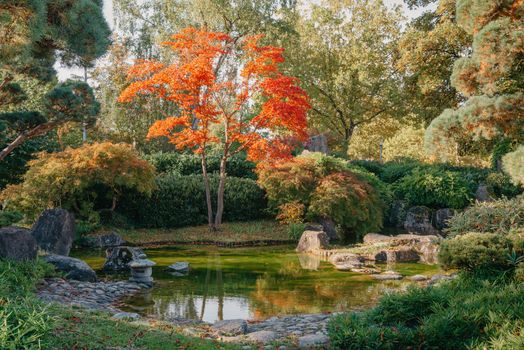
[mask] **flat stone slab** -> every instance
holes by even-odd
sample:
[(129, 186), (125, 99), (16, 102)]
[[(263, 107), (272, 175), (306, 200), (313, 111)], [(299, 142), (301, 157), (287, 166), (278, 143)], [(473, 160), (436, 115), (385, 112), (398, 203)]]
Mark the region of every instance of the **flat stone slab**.
[(418, 282), (422, 281), (425, 281), (429, 279), (427, 276), (423, 275), (422, 275), (418, 274), (420, 275), (415, 275), (410, 277), (409, 279), (412, 281)]
[(124, 312), (120, 312), (115, 314), (111, 317), (114, 319), (121, 320), (136, 320), (140, 318), (140, 315), (136, 313)]
[(265, 344), (267, 344), (277, 339), (278, 337), (277, 333), (272, 331), (263, 330), (261, 331), (257, 331), (252, 333), (248, 333), (246, 336), (246, 340), (250, 342)]
[(372, 279), (373, 278), (377, 280), (400, 280), (404, 277), (402, 275), (396, 272), (392, 271), (386, 271), (386, 272), (379, 274), (372, 275)]
[(228, 336), (233, 336), (242, 335), (247, 332), (247, 322), (242, 319), (234, 319), (232, 320), (227, 320), (217, 321), (211, 328), (220, 334)]
[(169, 265), (166, 269), (167, 271), (174, 272), (184, 273), (189, 271), (190, 265), (188, 262), (176, 262), (176, 263)]
[(321, 334), (311, 334), (303, 336), (302, 336), (298, 338), (298, 347), (304, 349), (308, 349), (322, 347), (326, 346), (329, 342), (329, 338), (327, 335)]

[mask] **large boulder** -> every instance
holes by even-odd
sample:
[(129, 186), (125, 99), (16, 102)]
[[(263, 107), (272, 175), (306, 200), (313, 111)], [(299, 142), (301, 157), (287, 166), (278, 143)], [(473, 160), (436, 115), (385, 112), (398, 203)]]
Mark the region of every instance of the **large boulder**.
[(475, 197), (476, 201), (481, 202), (490, 202), (494, 200), (489, 191), (487, 185), (480, 183), (482, 184), (479, 184), (475, 193)]
[(419, 254), (413, 248), (409, 247), (402, 247), (398, 249), (385, 250), (387, 262), (419, 262), (420, 258)]
[(317, 252), (328, 247), (329, 243), (329, 238), (327, 234), (323, 231), (315, 231), (307, 230), (303, 232), (303, 233), (299, 241), (296, 251), (300, 253), (306, 253)]
[(56, 269), (64, 273), (66, 278), (69, 279), (88, 282), (95, 282), (97, 279), (95, 271), (86, 263), (82, 260), (70, 257), (52, 254), (44, 256), (44, 260), (49, 263), (55, 266)]
[(336, 240), (339, 238), (337, 233), (336, 226), (335, 222), (332, 219), (328, 218), (323, 218), (319, 220), (319, 222), (322, 228), (322, 231), (326, 232), (327, 235), (330, 240)]
[(0, 257), (17, 261), (27, 261), (36, 259), (38, 247), (36, 242), (28, 229), (11, 226), (9, 227), (0, 228)]
[(114, 232), (109, 232), (111, 233), (106, 233), (98, 235), (94, 235), (83, 237), (77, 244), (81, 246), (87, 248), (102, 248), (115, 247), (122, 246), (126, 244), (126, 242), (118, 233)]
[(129, 263), (135, 260), (139, 260), (140, 256), (144, 254), (143, 250), (139, 248), (124, 246), (119, 247), (114, 247), (106, 249), (106, 260), (102, 269), (107, 272), (112, 272), (129, 271)]
[(434, 225), (437, 229), (441, 231), (448, 227), (448, 220), (452, 218), (457, 212), (455, 209), (447, 208), (443, 208), (445, 209), (440, 209), (436, 210), (433, 219)]
[(367, 233), (363, 238), (364, 245), (365, 244), (372, 244), (386, 242), (390, 242), (390, 241), (395, 238), (392, 236), (388, 236), (380, 234), (374, 233)]
[(218, 321), (212, 325), (212, 329), (216, 332), (222, 335), (231, 336), (243, 335), (247, 332), (248, 328), (247, 322), (242, 319), (233, 319), (231, 320), (226, 320)]
[(48, 253), (67, 256), (69, 253), (74, 239), (75, 231), (75, 220), (73, 215), (64, 209), (56, 208), (54, 209), (49, 209), (44, 211), (33, 226), (32, 230), (32, 234), (40, 248)]
[(410, 208), (407, 212), (406, 217), (404, 223), (404, 227), (409, 233), (413, 233), (423, 235), (432, 235), (440, 233), (431, 223), (432, 213), (430, 209), (424, 206), (416, 206)]
[(386, 218), (387, 226), (401, 228), (404, 226), (404, 222), (407, 214), (408, 206), (407, 202), (403, 200), (395, 200), (391, 203), (388, 214)]
[(359, 269), (363, 267), (363, 258), (357, 254), (349, 253), (337, 253), (330, 256), (328, 259), (335, 267), (337, 270), (344, 271), (351, 271), (355, 269)]

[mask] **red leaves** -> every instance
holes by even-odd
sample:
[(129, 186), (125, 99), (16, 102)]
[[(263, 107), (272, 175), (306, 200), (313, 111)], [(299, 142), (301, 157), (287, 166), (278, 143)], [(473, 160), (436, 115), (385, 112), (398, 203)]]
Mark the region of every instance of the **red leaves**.
[(139, 95), (148, 95), (177, 103), (181, 112), (179, 117), (170, 117), (155, 123), (149, 131), (148, 138), (165, 136), (179, 148), (189, 148), (200, 151), (211, 143), (220, 143), (230, 151), (234, 142), (236, 150), (246, 149), (251, 160), (258, 160), (288, 157), (292, 148), (289, 139), (302, 140), (306, 139), (306, 114), (310, 107), (306, 93), (300, 87), (297, 79), (286, 76), (279, 71), (278, 64), (284, 61), (282, 48), (258, 45), (261, 36), (246, 37), (238, 46), (228, 34), (207, 31), (194, 28), (187, 28), (172, 36), (172, 40), (162, 44), (171, 48), (173, 52), (173, 62), (169, 65), (148, 61), (137, 62), (128, 72), (133, 83), (121, 93), (120, 102), (129, 102)]

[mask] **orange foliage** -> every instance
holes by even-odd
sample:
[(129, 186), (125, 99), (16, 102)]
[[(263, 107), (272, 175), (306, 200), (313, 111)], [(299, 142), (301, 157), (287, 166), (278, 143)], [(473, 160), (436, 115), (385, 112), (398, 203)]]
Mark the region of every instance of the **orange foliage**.
[(262, 36), (251, 36), (238, 43), (226, 34), (191, 28), (187, 28), (172, 37), (171, 41), (162, 43), (173, 51), (173, 61), (168, 65), (153, 61), (139, 61), (127, 72), (131, 83), (120, 95), (119, 102), (129, 102), (139, 95), (150, 95), (165, 100), (174, 102), (180, 107), (180, 115), (157, 121), (149, 130), (148, 138), (166, 137), (180, 149), (188, 148), (200, 153), (211, 144), (223, 145), (225, 158), (244, 149), (252, 161), (262, 161), (289, 156), (291, 149), (290, 140), (306, 140), (306, 113), (310, 107), (306, 93), (299, 87), (297, 79), (285, 75), (279, 71), (278, 64), (284, 61), (282, 48), (258, 45)]

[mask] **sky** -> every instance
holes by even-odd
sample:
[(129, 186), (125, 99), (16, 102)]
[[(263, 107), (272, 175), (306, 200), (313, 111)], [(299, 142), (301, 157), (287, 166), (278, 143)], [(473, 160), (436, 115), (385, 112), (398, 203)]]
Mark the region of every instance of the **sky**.
[[(55, 68), (57, 71), (59, 80), (62, 81), (66, 80), (75, 76), (83, 76), (83, 70), (78, 68), (70, 68), (62, 67), (58, 62), (55, 64)], [(423, 11), (423, 9), (409, 10), (402, 0), (384, 0), (386, 5), (391, 6), (401, 5), (404, 13), (407, 18), (414, 18), (420, 15)], [(108, 23), (112, 29), (114, 29), (113, 10), (113, 0), (104, 0), (104, 14)], [(306, 1), (317, 2), (320, 0), (303, 0)]]

